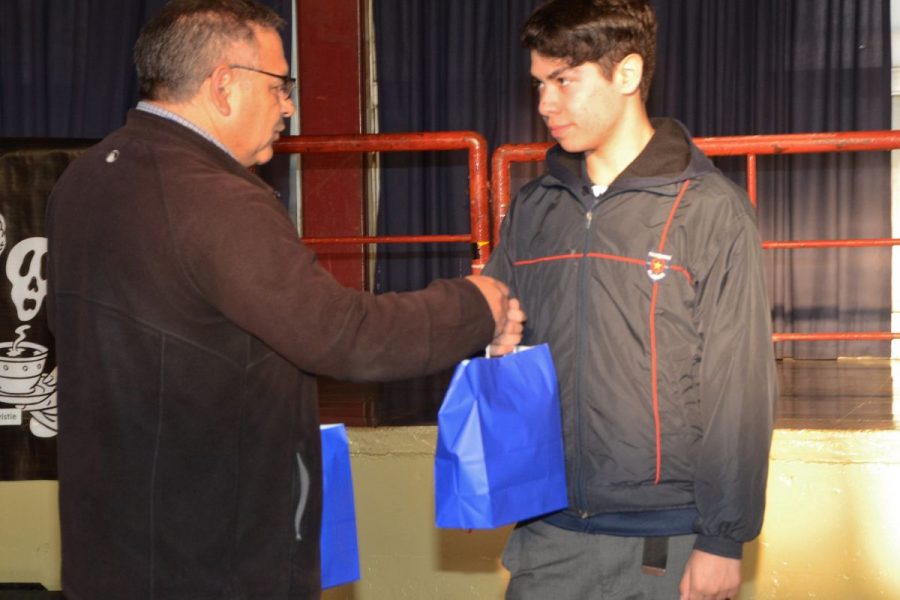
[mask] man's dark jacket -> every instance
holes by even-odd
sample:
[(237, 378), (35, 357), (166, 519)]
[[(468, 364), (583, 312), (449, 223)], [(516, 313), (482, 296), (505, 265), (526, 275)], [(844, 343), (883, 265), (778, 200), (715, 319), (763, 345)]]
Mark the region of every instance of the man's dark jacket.
[(48, 210), (50, 318), (56, 338), (59, 373), (59, 468), (64, 592), (69, 600), (256, 598), (260, 599), (315, 598), (319, 595), (318, 539), (321, 507), (320, 437), (314, 373), (354, 380), (401, 378), (443, 369), (483, 348), (492, 338), (493, 320), (481, 293), (467, 280), (436, 282), (422, 292), (375, 296), (343, 288), (319, 265), (313, 252), (305, 247), (272, 189), (219, 148), (181, 124), (133, 110), (126, 125), (91, 149), (65, 172), (51, 196)]
[(555, 147), (547, 155), (548, 173), (528, 184), (516, 197), (502, 226), (501, 240), (484, 272), (507, 282), (528, 315), (523, 344), (549, 343), (559, 375), (569, 487), (569, 510), (547, 517), (548, 522), (566, 528), (607, 534), (652, 537), (697, 532), (696, 548), (719, 555), (740, 558), (742, 543), (755, 537), (761, 529), (776, 386), (769, 309), (755, 215), (745, 193), (724, 177), (690, 140), (688, 134), (675, 121), (654, 120), (655, 134), (642, 152), (601, 196), (594, 198), (582, 158)]

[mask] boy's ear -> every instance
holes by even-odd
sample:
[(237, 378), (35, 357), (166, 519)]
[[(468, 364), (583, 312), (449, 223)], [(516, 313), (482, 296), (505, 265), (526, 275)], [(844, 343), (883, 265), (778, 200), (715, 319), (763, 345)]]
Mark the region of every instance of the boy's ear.
[(643, 60), (641, 56), (635, 53), (628, 55), (620, 61), (616, 67), (614, 76), (623, 94), (630, 95), (636, 92), (640, 93), (640, 87), (643, 70)]

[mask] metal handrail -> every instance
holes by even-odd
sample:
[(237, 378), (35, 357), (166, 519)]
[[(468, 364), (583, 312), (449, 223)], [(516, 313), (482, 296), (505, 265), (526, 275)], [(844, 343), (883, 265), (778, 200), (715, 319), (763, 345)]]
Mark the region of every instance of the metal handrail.
[(474, 271), (480, 270), (488, 260), (490, 253), (490, 213), (488, 193), (487, 154), (487, 141), (479, 133), (471, 131), (447, 131), (407, 133), (345, 135), (314, 135), (286, 136), (276, 141), (273, 147), (276, 153), (352, 153), (398, 151), (435, 151), (468, 150), (470, 217), (470, 234), (448, 235), (367, 236), (303, 238), (304, 243), (317, 244), (406, 243), (417, 242), (468, 242), (474, 244), (477, 250), (472, 266)]

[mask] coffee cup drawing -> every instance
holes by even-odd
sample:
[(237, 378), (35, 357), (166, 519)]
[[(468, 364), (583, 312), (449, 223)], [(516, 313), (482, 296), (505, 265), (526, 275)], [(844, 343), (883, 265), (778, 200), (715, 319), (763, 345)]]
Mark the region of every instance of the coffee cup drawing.
[(11, 395), (27, 395), (34, 391), (43, 374), (48, 355), (48, 348), (36, 343), (25, 341), (25, 331), (31, 326), (23, 325), (16, 329), (17, 339), (11, 342), (0, 342), (0, 393)]

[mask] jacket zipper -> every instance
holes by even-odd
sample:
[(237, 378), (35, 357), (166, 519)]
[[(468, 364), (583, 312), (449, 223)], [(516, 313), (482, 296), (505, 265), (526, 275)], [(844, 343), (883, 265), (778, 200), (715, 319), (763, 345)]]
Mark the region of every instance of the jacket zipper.
[[(581, 371), (584, 367), (582, 358), (584, 354), (583, 347), (584, 341), (583, 328), (576, 327), (576, 363), (578, 371), (575, 375), (575, 405), (575, 416), (577, 420), (576, 435), (576, 511), (581, 518), (589, 518), (589, 513), (585, 509), (585, 497), (582, 476), (583, 472), (582, 453), (582, 429), (581, 406), (582, 401), (581, 386)], [(581, 259), (579, 266), (579, 284), (578, 303), (576, 311), (576, 323), (583, 322), (584, 315), (585, 297), (587, 290), (586, 258)], [(599, 203), (599, 199), (595, 198), (591, 207), (585, 212), (585, 229), (583, 245), (583, 257), (587, 255), (590, 249), (590, 234), (593, 218), (593, 214)]]
[(298, 470), (300, 491), (300, 495), (294, 518), (294, 525), (295, 539), (298, 541), (303, 540), (300, 529), (302, 520), (308, 500), (310, 484), (309, 473), (302, 459), (301, 455), (298, 451), (296, 454)]

